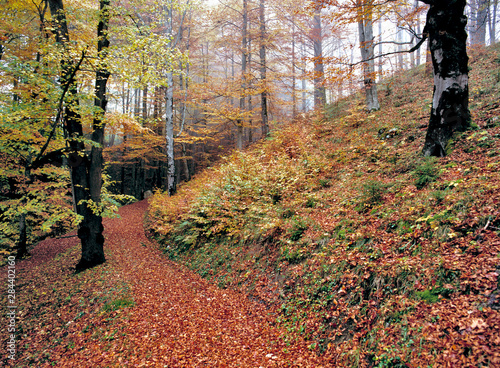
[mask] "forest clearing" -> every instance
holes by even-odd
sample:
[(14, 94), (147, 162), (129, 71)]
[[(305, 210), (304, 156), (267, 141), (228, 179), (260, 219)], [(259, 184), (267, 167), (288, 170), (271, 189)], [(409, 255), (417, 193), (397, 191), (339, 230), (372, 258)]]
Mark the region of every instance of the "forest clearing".
[(3, 313), (0, 331), (3, 367), (360, 367), (368, 368), (439, 367), (500, 367), (500, 43), (496, 43), (497, 1), (328, 1), (226, 0), (216, 3), (163, 1), (2, 0), (0, 32), (0, 281), (5, 286), (0, 298)]

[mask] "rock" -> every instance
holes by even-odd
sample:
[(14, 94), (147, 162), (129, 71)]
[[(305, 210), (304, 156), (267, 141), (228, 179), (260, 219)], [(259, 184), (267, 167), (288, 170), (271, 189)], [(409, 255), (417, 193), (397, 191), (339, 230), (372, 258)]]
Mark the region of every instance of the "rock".
[(144, 192), (144, 199), (147, 199), (153, 196), (153, 194), (151, 190), (147, 190), (149, 191)]
[(390, 135), (392, 137), (393, 137), (399, 134), (398, 130), (397, 128), (393, 128), (391, 129), (387, 132), (389, 136)]

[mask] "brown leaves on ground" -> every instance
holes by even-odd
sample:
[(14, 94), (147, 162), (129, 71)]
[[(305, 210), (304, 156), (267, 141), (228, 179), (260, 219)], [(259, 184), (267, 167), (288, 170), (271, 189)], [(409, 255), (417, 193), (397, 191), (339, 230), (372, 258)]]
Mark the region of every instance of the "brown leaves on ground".
[[(219, 289), (188, 270), (167, 260), (144, 235), (142, 220), (148, 202), (144, 201), (120, 208), (121, 219), (106, 220), (105, 226), (107, 263), (80, 274), (74, 274), (72, 268), (79, 255), (77, 238), (52, 239), (42, 242), (33, 252), (33, 257), (16, 265), (16, 294), (19, 307), (17, 323), (17, 353), (15, 362), (2, 357), (4, 366), (70, 367), (321, 367), (320, 360), (301, 342), (290, 345), (283, 341), (282, 332), (273, 325), (273, 318), (266, 309), (234, 291)], [(2, 323), (2, 347), (7, 341), (6, 324)]]

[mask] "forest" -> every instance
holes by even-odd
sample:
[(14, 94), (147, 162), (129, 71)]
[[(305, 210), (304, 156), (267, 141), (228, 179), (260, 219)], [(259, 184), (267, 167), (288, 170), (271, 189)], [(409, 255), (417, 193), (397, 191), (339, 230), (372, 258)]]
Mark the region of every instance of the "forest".
[(3, 366), (22, 367), (500, 367), (500, 171), (500, 47), (497, 41), (497, 0), (319, 0), (305, 1), (277, 0), (0, 0), (0, 279), (5, 287), (1, 294)]

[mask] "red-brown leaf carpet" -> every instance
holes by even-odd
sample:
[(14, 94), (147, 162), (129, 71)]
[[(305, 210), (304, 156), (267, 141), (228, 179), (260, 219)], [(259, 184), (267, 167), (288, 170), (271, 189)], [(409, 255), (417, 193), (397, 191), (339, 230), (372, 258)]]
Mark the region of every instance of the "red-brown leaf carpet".
[[(229, 290), (221, 290), (187, 269), (167, 259), (145, 235), (143, 225), (143, 216), (147, 206), (147, 200), (120, 208), (120, 218), (105, 220), (105, 247), (107, 264), (85, 272), (98, 272), (99, 267), (106, 267), (108, 281), (117, 280), (129, 286), (130, 297), (135, 303), (124, 308), (106, 312), (87, 313), (88, 322), (71, 321), (66, 331), (61, 332), (61, 342), (71, 339), (71, 346), (48, 348), (46, 361), (37, 360), (33, 366), (86, 367), (316, 367), (325, 366), (315, 354), (309, 350), (304, 342), (286, 343), (283, 338), (284, 332), (274, 325), (274, 319), (263, 306), (248, 299), (242, 294)], [(36, 264), (37, 268), (43, 267), (42, 259), (51, 258), (59, 251), (78, 243), (76, 238), (47, 240), (34, 250), (32, 258), (20, 263), (18, 270), (29, 268), (29, 264)], [(50, 326), (46, 326), (44, 331), (50, 330)], [(32, 336), (34, 345), (37, 338)], [(19, 351), (23, 349), (20, 341)], [(77, 257), (78, 248), (74, 248)]]

